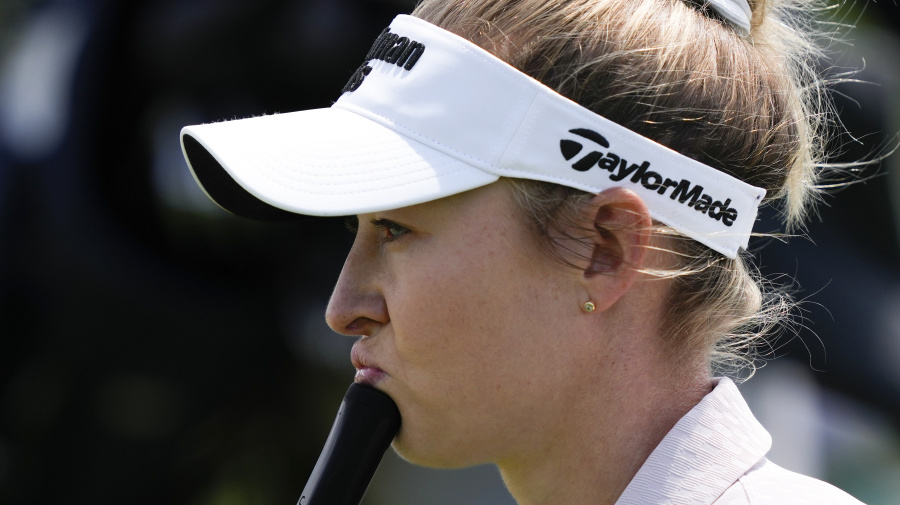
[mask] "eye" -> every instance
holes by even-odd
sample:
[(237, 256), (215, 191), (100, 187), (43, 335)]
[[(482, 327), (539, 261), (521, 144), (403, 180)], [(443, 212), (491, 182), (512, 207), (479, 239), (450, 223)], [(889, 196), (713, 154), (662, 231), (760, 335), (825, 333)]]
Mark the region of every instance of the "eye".
[(382, 243), (392, 242), (397, 240), (410, 231), (409, 229), (392, 221), (384, 219), (373, 219), (371, 222), (374, 227), (379, 231)]

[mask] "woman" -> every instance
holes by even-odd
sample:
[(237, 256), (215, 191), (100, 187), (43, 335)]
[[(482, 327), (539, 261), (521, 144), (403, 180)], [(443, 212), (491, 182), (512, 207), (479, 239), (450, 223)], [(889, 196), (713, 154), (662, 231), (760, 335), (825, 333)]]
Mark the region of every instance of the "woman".
[(351, 352), (358, 380), (390, 394), (404, 418), (393, 448), (413, 463), (443, 468), (495, 462), (515, 499), (521, 504), (634, 503), (859, 503), (830, 485), (780, 469), (764, 458), (771, 442), (728, 378), (713, 378), (715, 370), (747, 360), (739, 352), (754, 341), (753, 329), (770, 325), (787, 302), (761, 290), (743, 256), (762, 199), (782, 203), (789, 225), (800, 223), (813, 187), (820, 146), (817, 80), (806, 64), (814, 50), (791, 16), (799, 6), (762, 1), (598, 0), (461, 0), (423, 2), (410, 17), (401, 15), (378, 38), (332, 108), (184, 128), (184, 152), (198, 181), (215, 202), (238, 214), (261, 219), (289, 219), (297, 214), (356, 216), (356, 237), (327, 310), (327, 322), (337, 332), (359, 337)]

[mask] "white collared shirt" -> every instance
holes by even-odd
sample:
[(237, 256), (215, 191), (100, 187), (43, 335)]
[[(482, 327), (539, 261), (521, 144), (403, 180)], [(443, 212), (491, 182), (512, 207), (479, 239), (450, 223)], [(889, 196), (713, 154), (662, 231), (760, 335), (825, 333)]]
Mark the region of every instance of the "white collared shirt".
[(715, 388), (677, 423), (650, 455), (617, 501), (617, 505), (860, 505), (859, 501), (830, 484), (786, 470), (767, 460), (765, 456), (772, 444), (771, 436), (755, 418), (733, 382), (727, 378), (717, 378)]

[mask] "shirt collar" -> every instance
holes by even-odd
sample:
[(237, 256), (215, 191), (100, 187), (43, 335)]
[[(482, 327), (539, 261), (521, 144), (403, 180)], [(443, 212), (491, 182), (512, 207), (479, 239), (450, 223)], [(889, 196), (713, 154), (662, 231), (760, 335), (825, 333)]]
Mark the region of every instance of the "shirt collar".
[(617, 501), (616, 505), (687, 504), (711, 504), (732, 484), (765, 456), (771, 446), (771, 436), (755, 418), (733, 382), (727, 378), (716, 378), (714, 389), (680, 420), (653, 451)]

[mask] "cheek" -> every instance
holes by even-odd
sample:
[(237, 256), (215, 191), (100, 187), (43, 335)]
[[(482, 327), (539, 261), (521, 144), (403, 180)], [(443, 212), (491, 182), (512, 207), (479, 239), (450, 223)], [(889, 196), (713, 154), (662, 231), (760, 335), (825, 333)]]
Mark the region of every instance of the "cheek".
[(502, 329), (512, 332), (510, 306), (521, 290), (516, 287), (517, 273), (515, 267), (508, 261), (497, 261), (499, 254), (491, 250), (476, 252), (455, 249), (450, 251), (442, 261), (432, 261), (425, 265), (412, 265), (397, 278), (396, 291), (398, 302), (392, 310), (392, 319), (400, 351), (406, 351), (403, 359), (437, 370), (447, 368), (470, 368), (480, 361), (493, 361), (492, 354), (503, 346), (503, 339), (508, 336)]
[[(545, 374), (544, 368), (553, 365), (553, 332), (560, 329), (558, 321), (551, 321), (550, 315), (559, 312), (553, 288), (546, 277), (533, 263), (516, 257), (503, 239), (467, 249), (447, 248), (449, 254), (440, 261), (409, 264), (396, 278), (391, 290), (396, 297), (391, 311), (392, 331), (399, 370), (408, 385), (416, 403), (436, 416), (447, 416), (460, 425), (472, 423), (489, 423), (493, 411), (512, 406), (521, 395), (510, 393), (513, 387), (524, 395), (541, 395), (540, 385), (534, 378)], [(456, 414), (465, 415), (467, 419), (455, 419)]]
[(388, 301), (392, 327), (391, 336), (397, 374), (396, 389), (405, 421), (394, 448), (403, 456), (425, 466), (462, 466), (495, 461), (514, 447), (521, 436), (543, 420), (536, 406), (547, 405), (561, 390), (554, 376), (567, 368), (556, 336), (566, 333), (565, 314), (565, 285), (557, 271), (526, 258), (509, 238), (483, 232), (484, 242), (477, 243), (470, 239), (468, 248), (444, 246), (433, 254), (410, 255), (392, 277)]
[(504, 310), (495, 302), (504, 299), (492, 274), (502, 274), (484, 264), (467, 262), (446, 262), (443, 266), (429, 267), (429, 273), (415, 277), (422, 283), (412, 283), (413, 271), (408, 271), (410, 280), (398, 279), (397, 293), (405, 300), (392, 315), (393, 336), (398, 366), (398, 379), (406, 397), (403, 429), (395, 447), (400, 454), (414, 462), (428, 466), (465, 466), (492, 460), (491, 455), (498, 452), (492, 445), (496, 443), (497, 412), (503, 412), (504, 396), (508, 395), (510, 369), (505, 365), (511, 355), (513, 327), (497, 315)]

